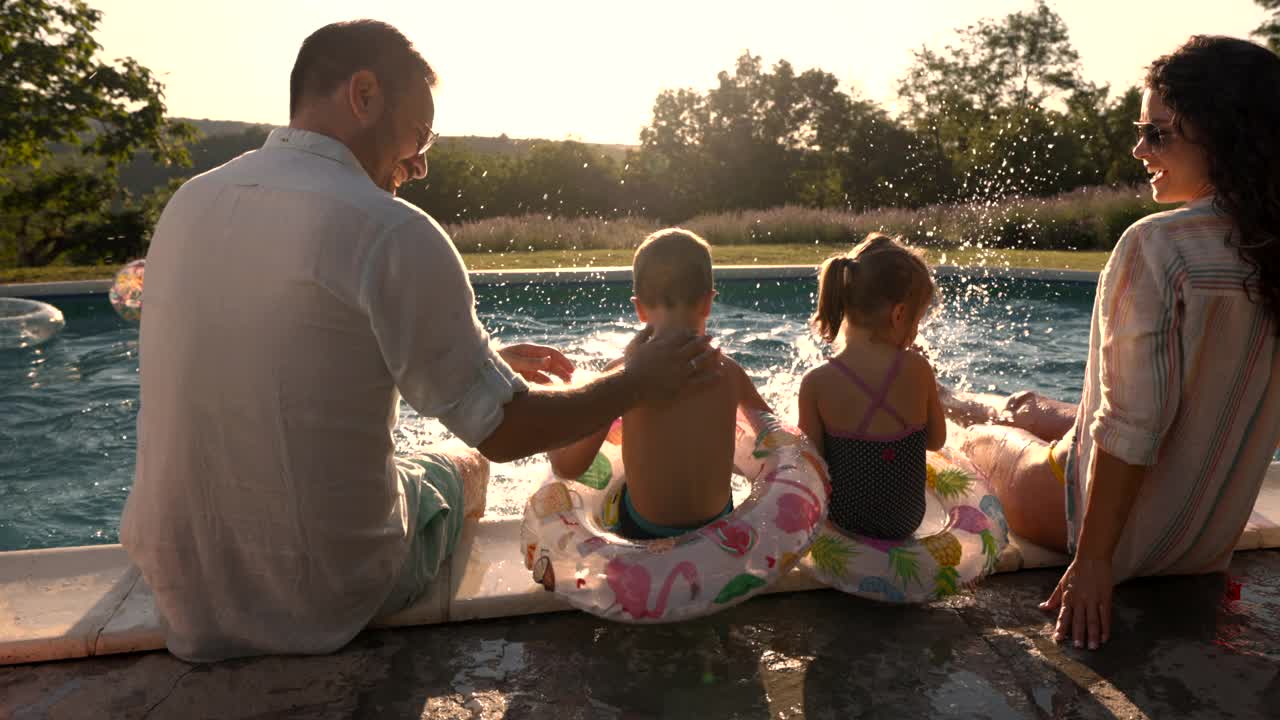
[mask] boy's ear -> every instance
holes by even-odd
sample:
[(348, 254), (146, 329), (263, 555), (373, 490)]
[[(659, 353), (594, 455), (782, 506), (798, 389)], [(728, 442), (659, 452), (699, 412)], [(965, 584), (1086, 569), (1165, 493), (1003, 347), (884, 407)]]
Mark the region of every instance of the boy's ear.
[(648, 322), (647, 312), (642, 304), (638, 300), (636, 297), (632, 296), (631, 300), (635, 309), (638, 319), (642, 322)]
[(709, 317), (714, 298), (717, 296), (717, 292), (712, 289), (700, 302), (699, 307), (699, 311), (702, 317)]

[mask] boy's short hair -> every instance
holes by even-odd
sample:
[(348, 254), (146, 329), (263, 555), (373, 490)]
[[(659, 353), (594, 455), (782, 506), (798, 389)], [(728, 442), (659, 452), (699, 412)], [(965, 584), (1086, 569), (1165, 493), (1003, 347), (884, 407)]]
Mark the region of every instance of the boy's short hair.
[(694, 305), (714, 290), (710, 246), (706, 241), (693, 232), (679, 228), (667, 228), (651, 234), (640, 244), (633, 258), (633, 293), (640, 304), (652, 307), (673, 307)]

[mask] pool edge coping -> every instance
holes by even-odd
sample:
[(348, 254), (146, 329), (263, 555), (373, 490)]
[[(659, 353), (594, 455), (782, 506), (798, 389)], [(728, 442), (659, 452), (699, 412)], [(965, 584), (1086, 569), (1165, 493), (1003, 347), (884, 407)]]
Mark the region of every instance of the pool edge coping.
[[(631, 268), (627, 266), (577, 268), (544, 268), (513, 270), (469, 270), (472, 285), (481, 286), (513, 283), (582, 282), (621, 282), (631, 280)], [(1065, 269), (940, 265), (934, 268), (938, 277), (1032, 279), (1095, 284), (1100, 273), (1093, 271)], [(102, 279), (0, 284), (0, 297), (33, 298), (92, 295), (107, 293), (113, 281)], [(715, 278), (720, 280), (785, 279), (816, 276), (818, 265), (723, 265), (714, 267)]]
[[(0, 624), (0, 666), (164, 649), (164, 637), (151, 593), (120, 543), (0, 552), (0, 587), (16, 591), (10, 625)], [(562, 596), (544, 591), (518, 559), (512, 559), (520, 539), (521, 516), (507, 516), (466, 523), (461, 540), (430, 589), (408, 609), (373, 620), (369, 628), (407, 627), (536, 614), (572, 609)], [(1235, 551), (1280, 548), (1280, 461), (1269, 465), (1251, 518), (1236, 544)], [(1004, 573), (1063, 566), (1067, 556), (1035, 546), (1011, 534), (1008, 547), (1002, 551), (994, 573)], [(800, 592), (826, 588), (796, 567), (763, 592), (770, 593)], [(67, 620), (68, 602), (88, 611), (74, 623)], [(57, 592), (63, 607), (50, 608), (39, 600), (51, 592)], [(29, 632), (5, 638), (4, 631), (25, 627)], [(34, 612), (33, 616), (22, 616), (23, 609)], [(38, 577), (32, 577), (37, 568), (45, 572)]]

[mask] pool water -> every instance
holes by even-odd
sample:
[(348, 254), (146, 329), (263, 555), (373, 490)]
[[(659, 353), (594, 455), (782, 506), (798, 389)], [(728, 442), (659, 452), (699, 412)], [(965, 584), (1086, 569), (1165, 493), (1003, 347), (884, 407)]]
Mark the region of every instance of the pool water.
[[(0, 551), (117, 542), (119, 517), (133, 477), (138, 399), (138, 329), (115, 315), (104, 295), (51, 299), (64, 313), (67, 325), (60, 335), (40, 348), (0, 351)], [(939, 378), (957, 388), (1002, 393), (1029, 388), (1068, 401), (1078, 400), (1086, 356), (1093, 286), (1077, 283), (988, 278), (965, 280), (944, 279), (942, 302), (922, 329), (922, 342), (932, 355)], [(749, 371), (765, 397), (783, 416), (794, 419), (794, 400), (801, 374), (824, 359), (824, 349), (805, 329), (817, 284), (807, 279), (721, 281), (709, 328), (722, 348)], [(636, 327), (627, 283), (482, 285), (476, 288), (480, 317), (499, 343), (534, 342), (560, 347), (578, 366), (596, 370), (618, 355)], [(520, 513), (531, 484), (546, 476), (546, 461), (538, 457), (496, 467), (488, 504), (491, 515)], [(398, 452), (413, 453), (448, 435), (440, 425), (404, 407), (396, 435)]]

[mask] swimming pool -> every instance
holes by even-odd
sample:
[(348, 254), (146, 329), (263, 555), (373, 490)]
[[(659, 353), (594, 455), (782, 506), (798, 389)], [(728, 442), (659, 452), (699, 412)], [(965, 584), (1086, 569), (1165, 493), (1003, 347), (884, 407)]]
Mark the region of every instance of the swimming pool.
[[(0, 351), (0, 508), (0, 551), (117, 542), (119, 516), (133, 476), (138, 388), (138, 328), (117, 318), (104, 295), (47, 299), (63, 311), (67, 327), (42, 348)], [(943, 303), (922, 330), (922, 340), (935, 357), (939, 378), (956, 386), (990, 393), (1032, 389), (1066, 400), (1078, 399), (1087, 351), (1089, 317), (1094, 291), (1092, 284), (1012, 278), (942, 279)], [(811, 279), (718, 280), (719, 294), (709, 328), (723, 349), (748, 369), (765, 397), (785, 416), (794, 418), (794, 397), (802, 373), (823, 359), (823, 349), (805, 331), (817, 284)], [(499, 342), (537, 342), (561, 347), (581, 367), (598, 368), (618, 354), (635, 328), (628, 283), (514, 283), (480, 285), (476, 288), (480, 317)], [(520, 513), (530, 484), (547, 472), (542, 457), (494, 467), (494, 483), (489, 495), (489, 515)], [(446, 436), (442, 427), (405, 407), (396, 435), (398, 451), (412, 453)]]

